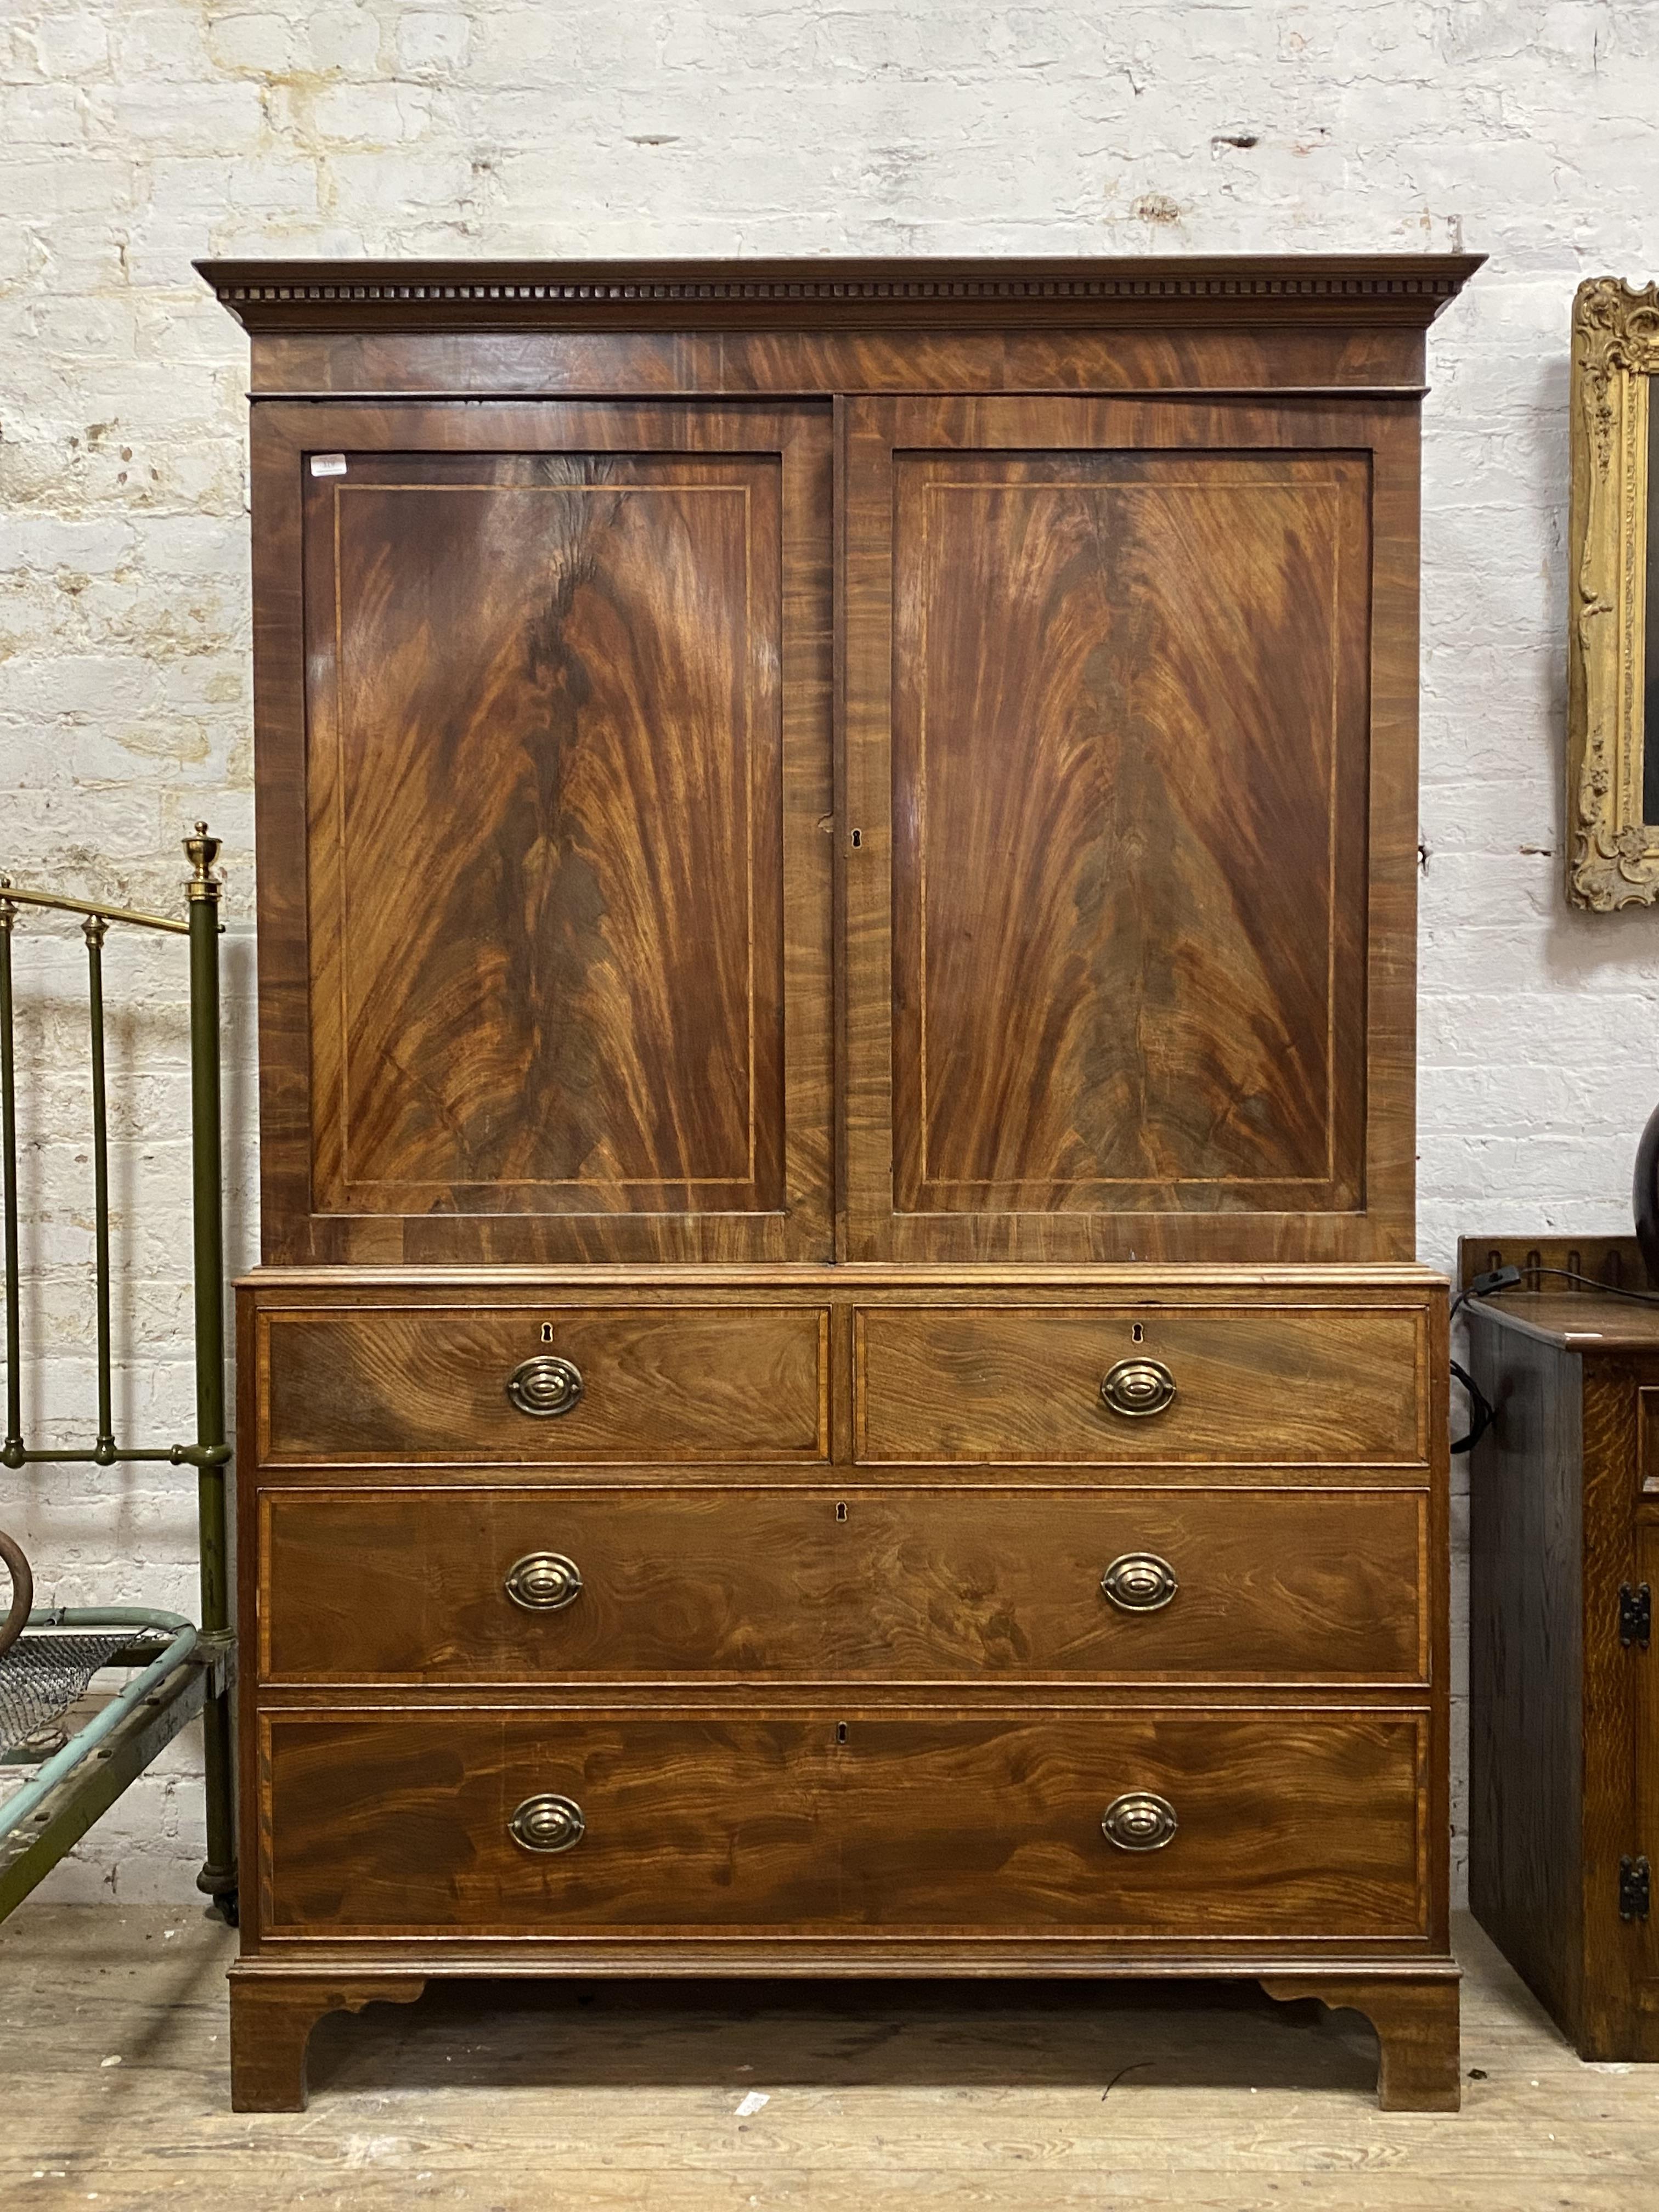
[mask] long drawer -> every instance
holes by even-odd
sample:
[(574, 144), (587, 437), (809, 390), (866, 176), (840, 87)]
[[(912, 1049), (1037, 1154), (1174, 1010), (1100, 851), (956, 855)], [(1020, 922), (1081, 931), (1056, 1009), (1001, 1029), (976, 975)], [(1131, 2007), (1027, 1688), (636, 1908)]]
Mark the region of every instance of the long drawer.
[(1428, 1672), (1425, 1498), (1418, 1492), (914, 1490), (486, 1488), (424, 1486), (404, 1490), (263, 1489), (259, 1497), (258, 1656), (262, 1679), (278, 1684), (744, 1680), (1006, 1682), (1131, 1679), (1423, 1682)]
[(471, 1461), (501, 1464), (823, 1461), (829, 1454), (829, 1310), (813, 1305), (584, 1307), (501, 1304), (281, 1309), (260, 1314), (256, 1344), (258, 1459), (268, 1466)]
[(574, 1931), (1069, 1931), (1127, 1939), (1411, 1938), (1426, 1932), (1427, 1876), (1418, 1816), (1427, 1717), (1405, 1712), (877, 1713), (772, 1717), (748, 1712), (596, 1716), (524, 1710), (392, 1715), (266, 1712), (260, 1723), (262, 1930), (266, 1938), (389, 1935), (554, 1936)]
[(854, 1455), (862, 1463), (1248, 1464), (1421, 1466), (1427, 1461), (1426, 1316), (1423, 1307), (1318, 1307), (1237, 1301), (1207, 1307), (862, 1306), (855, 1316)]

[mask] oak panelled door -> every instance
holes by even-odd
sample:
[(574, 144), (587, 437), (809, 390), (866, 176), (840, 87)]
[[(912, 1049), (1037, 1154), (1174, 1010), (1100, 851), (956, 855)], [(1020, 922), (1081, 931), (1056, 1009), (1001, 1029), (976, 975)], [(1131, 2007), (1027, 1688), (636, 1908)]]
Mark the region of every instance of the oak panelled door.
[[(847, 648), (849, 1257), (906, 1259), (1410, 1257), (1413, 1008), (1409, 917), (1415, 847), (1415, 592), (1389, 570), (1389, 538), (1414, 525), (1417, 447), (1408, 409), (1012, 398), (864, 400), (850, 404)], [(1394, 714), (1385, 779), (1373, 787), (1371, 728)]]
[[(280, 878), (261, 953), (283, 1036), (265, 1035), (268, 1256), (288, 1260), (825, 1259), (831, 1255), (828, 410), (557, 404), (525, 407), (258, 408), (261, 532), (286, 508), (302, 546), (305, 697), (281, 696), (285, 657), (269, 640), (260, 866)], [(297, 565), (271, 555), (267, 588), (291, 587)]]

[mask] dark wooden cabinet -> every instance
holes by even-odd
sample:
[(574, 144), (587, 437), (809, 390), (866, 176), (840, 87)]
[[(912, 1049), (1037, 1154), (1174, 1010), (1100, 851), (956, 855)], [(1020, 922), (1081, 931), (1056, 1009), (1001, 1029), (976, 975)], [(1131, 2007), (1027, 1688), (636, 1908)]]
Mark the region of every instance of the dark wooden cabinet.
[(1445, 1286), (1413, 1264), (1418, 430), (1426, 327), (1474, 262), (1371, 260), (620, 267), (204, 264), (252, 338), (264, 1261), (240, 1297), (246, 1905), (232, 2010), (238, 2104), (296, 2103), (310, 2020), (449, 1973), (683, 1971), (1227, 1972), (1371, 2014), (1390, 2104), (1456, 2102), (1456, 1972), (1447, 1946)]
[[(1525, 1270), (1518, 1288), (1469, 1304), (1470, 1368), (1496, 1419), (1471, 1455), (1470, 1906), (1586, 2059), (1659, 2061), (1659, 1963), (1650, 1866), (1659, 1865), (1659, 1704), (1651, 1613), (1659, 1567), (1659, 1310), (1617, 1294), (1650, 1289), (1635, 1238), (1465, 1238), (1463, 1279), (1503, 1266)], [(1547, 1268), (1588, 1277), (1577, 1284)]]

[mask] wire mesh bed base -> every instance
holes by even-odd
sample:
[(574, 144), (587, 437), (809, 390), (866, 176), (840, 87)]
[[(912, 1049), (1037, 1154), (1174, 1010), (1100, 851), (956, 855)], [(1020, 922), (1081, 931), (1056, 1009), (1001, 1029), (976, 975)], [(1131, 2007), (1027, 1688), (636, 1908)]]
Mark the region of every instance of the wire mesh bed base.
[[(142, 1694), (185, 1661), (197, 1641), (197, 1630), (185, 1618), (169, 1613), (137, 1607), (37, 1609), (15, 1643), (0, 1655), (0, 1761), (40, 1740), (82, 1700), (96, 1674), (120, 1666), (138, 1669), (143, 1687), (130, 1681), (118, 1695), (118, 1700)], [(0, 1832), (10, 1825), (9, 1806), (0, 1804)]]
[(57, 1724), (85, 1695), (95, 1674), (114, 1667), (125, 1653), (131, 1663), (152, 1664), (166, 1647), (152, 1644), (139, 1662), (139, 1647), (134, 1632), (65, 1632), (27, 1629), (10, 1650), (0, 1656), (0, 1760), (41, 1747)]

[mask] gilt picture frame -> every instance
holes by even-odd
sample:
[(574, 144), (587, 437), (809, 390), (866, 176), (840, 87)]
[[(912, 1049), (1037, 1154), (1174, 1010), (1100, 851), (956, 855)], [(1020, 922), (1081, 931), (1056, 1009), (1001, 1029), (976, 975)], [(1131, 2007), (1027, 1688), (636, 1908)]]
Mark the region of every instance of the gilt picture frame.
[(1659, 497), (1650, 497), (1656, 410), (1650, 404), (1653, 378), (1659, 374), (1659, 285), (1636, 286), (1604, 276), (1582, 283), (1575, 296), (1571, 337), (1569, 690), (1566, 893), (1570, 903), (1601, 911), (1659, 901), (1659, 606), (1650, 603), (1650, 585), (1659, 586), (1659, 554), (1652, 542)]

